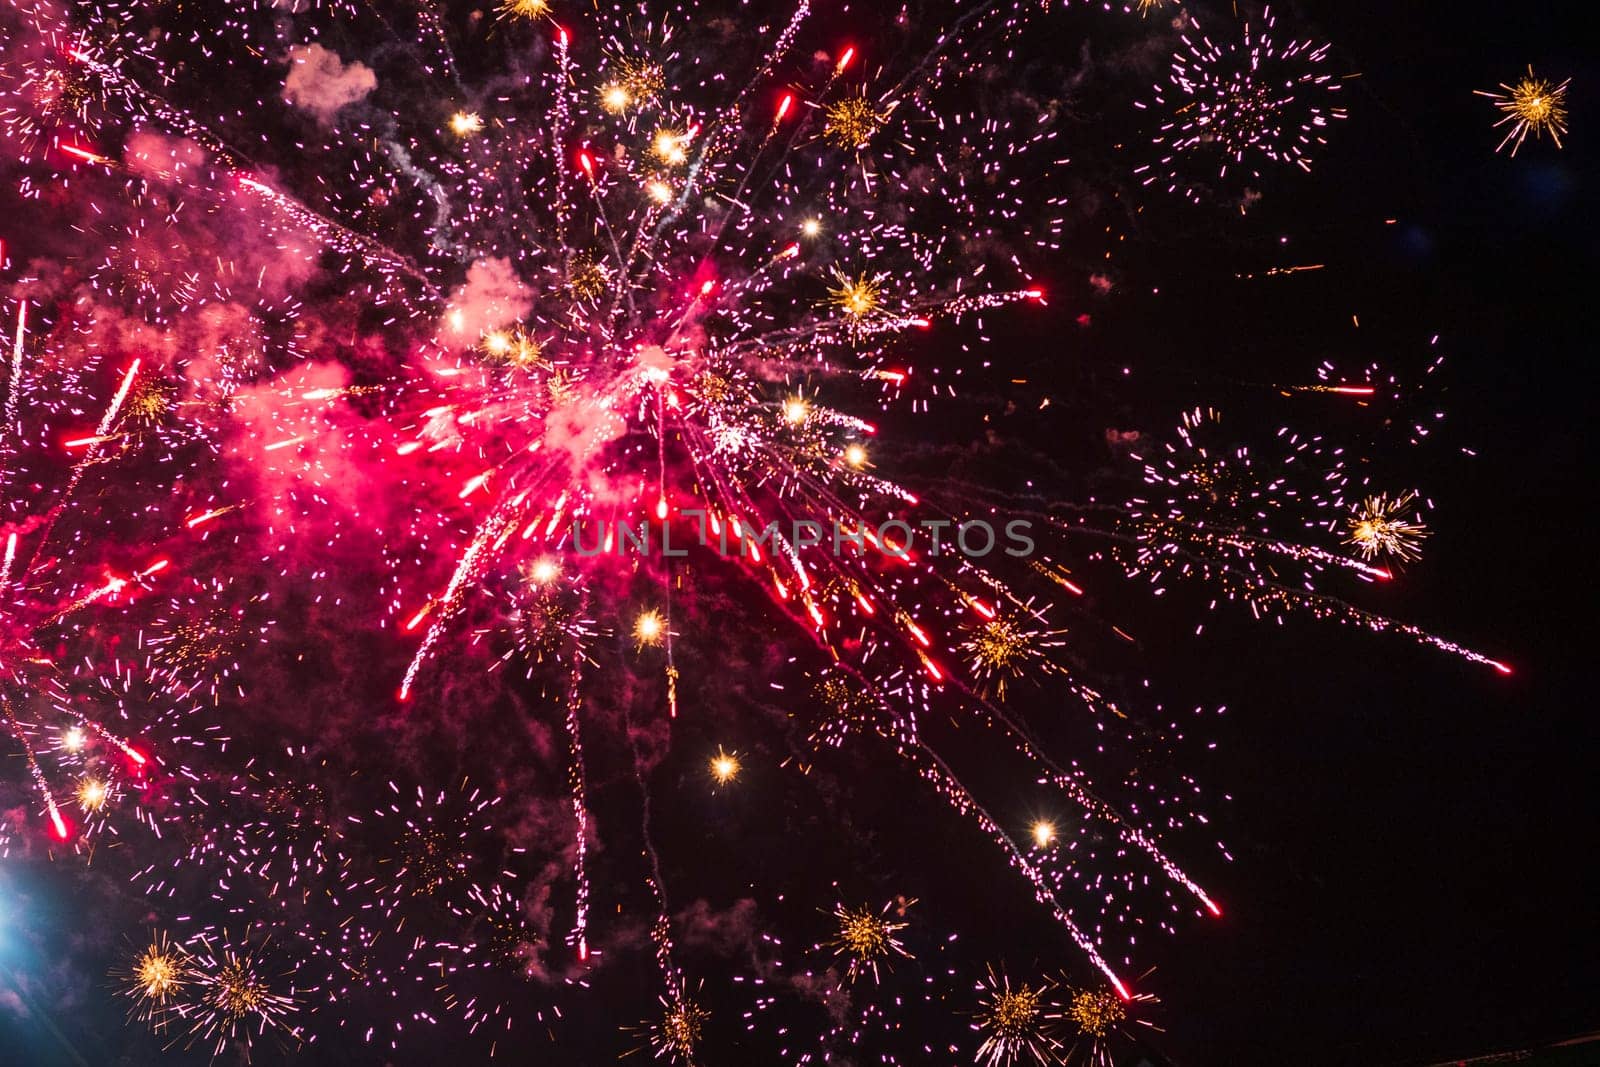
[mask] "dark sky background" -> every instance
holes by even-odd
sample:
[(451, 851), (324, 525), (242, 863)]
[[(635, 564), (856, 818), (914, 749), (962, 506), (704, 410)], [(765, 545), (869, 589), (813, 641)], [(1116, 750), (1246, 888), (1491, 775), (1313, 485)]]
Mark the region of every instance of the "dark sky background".
[[(1344, 0), (1283, 11), (1296, 32), (1335, 42), (1335, 64), (1363, 75), (1348, 87), (1350, 112), (1311, 176), (1280, 182), (1243, 228), (1197, 216), (1175, 231), (1151, 221), (1134, 228), (1120, 268), (1129, 291), (1160, 282), (1161, 294), (1106, 301), (1072, 372), (1113, 382), (1128, 350), (1139, 351), (1140, 377), (1118, 397), (1132, 423), (1167, 425), (1183, 406), (1213, 397), (1217, 380), (1263, 381), (1338, 355), (1354, 365), (1394, 344), (1411, 358), (1434, 332), (1447, 356), (1447, 434), (1479, 457), (1437, 448), (1423, 483), (1436, 506), (1426, 558), (1372, 603), (1512, 663), (1510, 679), (1399, 640), (1302, 623), (1278, 630), (1219, 615), (1199, 641), (1175, 643), (1148, 665), (1152, 678), (1183, 702), (1229, 705), (1201, 780), (1234, 798), (1217, 813), (1235, 863), (1202, 858), (1196, 872), (1227, 906), (1226, 918), (1151, 943), (1166, 1032), (1152, 1046), (1181, 1067), (1410, 1065), (1544, 1042), (1600, 1028), (1600, 883), (1595, 872), (1599, 728), (1592, 701), (1594, 374), (1594, 195), (1600, 80), (1591, 33), (1576, 4), (1414, 3)], [(53, 1022), (0, 1037), (0, 1065), (67, 1063), (49, 1025), (93, 1062), (145, 1063), (154, 1046), (121, 1025), (118, 1006), (87, 1003), (37, 1013)], [(1493, 153), (1492, 107), (1469, 92), (1515, 78), (1530, 61), (1542, 73), (1573, 77), (1566, 151), (1531, 140), (1515, 159)], [(1227, 282), (1227, 264), (1327, 262), (1326, 271), (1268, 282)], [(26, 896), (30, 916), (66, 931), (84, 916), (40, 889)], [(961, 885), (966, 864), (998, 865), (979, 845), (947, 867), (955, 896), (989, 891)], [(1080, 305), (1058, 301), (1051, 335), (1071, 335)], [(996, 931), (1029, 905), (1020, 891), (997, 903)], [(585, 1064), (584, 1054), (538, 1045), (537, 1062)], [(1261, 259), (1261, 235), (1279, 231), (1289, 240), (1280, 258)], [(0, 950), (18, 896), (0, 896)], [(915, 840), (903, 846), (911, 863), (928, 863)], [(27, 964), (0, 951), (0, 967)]]

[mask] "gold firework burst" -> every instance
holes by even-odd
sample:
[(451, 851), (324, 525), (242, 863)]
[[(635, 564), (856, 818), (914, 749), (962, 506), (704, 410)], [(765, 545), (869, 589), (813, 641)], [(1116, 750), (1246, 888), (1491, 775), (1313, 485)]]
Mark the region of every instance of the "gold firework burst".
[(1429, 528), (1413, 514), (1407, 517), (1416, 504), (1416, 493), (1408, 492), (1396, 498), (1381, 494), (1367, 498), (1358, 505), (1354, 513), (1347, 521), (1348, 535), (1346, 543), (1356, 547), (1363, 557), (1369, 560), (1383, 554), (1405, 562), (1420, 557), (1421, 544), (1430, 534)]
[(1531, 65), (1526, 76), (1514, 85), (1500, 84), (1500, 91), (1475, 91), (1477, 95), (1491, 99), (1504, 115), (1494, 126), (1511, 126), (1496, 151), (1502, 150), (1510, 143), (1513, 157), (1530, 132), (1537, 140), (1547, 132), (1558, 149), (1562, 147), (1561, 136), (1566, 133), (1566, 95), (1571, 79), (1558, 83), (1536, 76)]
[(102, 811), (112, 797), (112, 786), (102, 778), (86, 777), (79, 782), (76, 792), (76, 797), (82, 811), (87, 814)]
[(960, 647), (967, 653), (973, 674), (999, 698), (1004, 699), (1007, 685), (1031, 671), (1050, 673), (1058, 669), (1048, 658), (1049, 650), (1062, 646), (1061, 637), (1065, 631), (1047, 629), (1039, 625), (1040, 617), (1026, 608), (1021, 612), (1000, 612), (973, 627)]
[(881, 275), (869, 275), (864, 273), (853, 276), (836, 270), (834, 274), (834, 284), (828, 289), (829, 301), (848, 320), (859, 321), (867, 319), (881, 309), (884, 288)]
[(862, 148), (882, 126), (887, 117), (887, 112), (881, 111), (863, 93), (845, 98), (827, 106), (825, 113), (824, 136), (838, 146), (848, 148)]
[(401, 844), (405, 869), (421, 892), (428, 894), (436, 893), (446, 885), (461, 878), (466, 865), (467, 856), (459, 849), (459, 839), (453, 840), (437, 828), (425, 825), (407, 833)]
[(644, 1028), (649, 1046), (656, 1058), (675, 1063), (693, 1064), (698, 1045), (703, 1035), (704, 1025), (710, 1018), (711, 1012), (681, 994), (670, 1000), (662, 997), (663, 1013), (659, 1019), (645, 1024)]
[(736, 387), (734, 379), (727, 374), (711, 370), (707, 370), (699, 375), (694, 384), (694, 393), (701, 402), (709, 406), (718, 406), (735, 400), (744, 394)]
[(586, 255), (579, 255), (574, 258), (568, 274), (568, 287), (574, 295), (583, 300), (592, 300), (604, 292), (610, 282), (610, 273), (604, 265)]
[(121, 978), (123, 994), (135, 1000), (131, 1013), (159, 1029), (164, 1026), (166, 1013), (193, 980), (192, 959), (181, 946), (173, 944), (165, 933), (154, 936), (125, 971), (114, 972), (113, 977)]
[(543, 347), (539, 341), (517, 328), (509, 330), (491, 330), (484, 335), (480, 347), (485, 359), (492, 363), (527, 370), (549, 365), (543, 356)]
[(292, 1035), (298, 1032), (287, 1024), (287, 1017), (298, 1008), (293, 996), (274, 992), (254, 949), (237, 949), (226, 943), (227, 933), (222, 932), (224, 943), (214, 949), (209, 933), (198, 938), (192, 950), (193, 962), (189, 969), (197, 994), (186, 999), (179, 1012), (187, 1021), (192, 1034), (211, 1043), (216, 1056), (231, 1042), (241, 1042), (247, 1047), (253, 1037), (275, 1027), (282, 1028)]
[(551, 6), (549, 0), (503, 0), (498, 7), (501, 18), (519, 18), (532, 19), (549, 15)]
[(687, 162), (689, 137), (684, 131), (677, 129), (664, 128), (657, 130), (652, 140), (651, 152), (659, 162), (668, 166), (681, 166)]
[(584, 621), (575, 606), (552, 591), (542, 590), (525, 601), (517, 615), (517, 638), (520, 651), (536, 663), (555, 658), (566, 648), (575, 631)]
[(641, 612), (636, 618), (632, 632), (637, 648), (642, 649), (647, 646), (656, 646), (662, 643), (666, 635), (667, 627), (665, 621), (660, 613), (652, 609)]
[(210, 980), (211, 987), (208, 997), (209, 1004), (226, 1019), (240, 1019), (261, 1009), (270, 994), (269, 987), (248, 958), (234, 957), (225, 961)]
[(736, 753), (726, 752), (723, 747), (719, 745), (716, 755), (709, 760), (709, 772), (718, 785), (725, 785), (735, 780), (741, 772), (742, 767)]
[(170, 383), (156, 378), (140, 377), (130, 392), (124, 404), (124, 419), (138, 429), (145, 430), (153, 428), (164, 421), (173, 408), (175, 391)]
[(879, 978), (879, 967), (888, 965), (895, 956), (909, 958), (910, 954), (896, 935), (910, 924), (890, 919), (891, 908), (900, 916), (916, 901), (902, 900), (888, 904), (878, 911), (865, 907), (836, 906), (832, 914), (838, 925), (835, 937), (827, 944), (835, 950), (836, 955), (848, 958), (847, 975), (852, 982), (861, 974), (870, 972), (876, 982)]
[(1077, 1027), (1082, 1034), (1095, 1038), (1102, 1038), (1127, 1018), (1127, 1012), (1122, 999), (1112, 990), (1100, 990), (1087, 989), (1074, 991), (1067, 1007), (1067, 1016)]
[(988, 1067), (1006, 1067), (1018, 1063), (1046, 1064), (1054, 1062), (1062, 1044), (1054, 1034), (1060, 1010), (1048, 996), (1055, 984), (1047, 981), (1037, 986), (1024, 983), (1013, 988), (1008, 976), (991, 968), (987, 979), (980, 984), (981, 1004), (976, 1016), (976, 1027), (985, 1037), (978, 1050), (978, 1061)]
[(650, 107), (665, 89), (665, 77), (663, 69), (655, 64), (631, 58), (624, 58), (615, 62), (613, 77), (600, 86), (599, 93), (602, 108), (614, 114)]

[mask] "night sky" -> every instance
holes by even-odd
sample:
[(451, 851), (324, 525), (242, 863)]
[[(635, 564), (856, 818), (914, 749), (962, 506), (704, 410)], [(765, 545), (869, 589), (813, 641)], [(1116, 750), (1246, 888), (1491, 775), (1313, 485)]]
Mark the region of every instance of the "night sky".
[[(1347, 86), (1349, 112), (1310, 174), (1279, 173), (1250, 214), (1168, 202), (1123, 220), (1116, 293), (1096, 298), (1081, 283), (1094, 262), (1070, 247), (1041, 277), (1058, 297), (1045, 313), (991, 323), (994, 344), (1015, 354), (1015, 376), (1060, 399), (1052, 412), (994, 417), (1004, 435), (1067, 462), (1110, 429), (1163, 429), (1185, 408), (1210, 403), (1265, 420), (1306, 422), (1273, 391), (1250, 388), (1326, 359), (1416, 358), (1435, 333), (1446, 359), (1436, 400), (1448, 446), (1431, 450), (1418, 477), (1432, 503), (1428, 549), (1395, 586), (1373, 589), (1370, 606), (1487, 651), (1516, 668), (1509, 678), (1399, 640), (1303, 620), (1256, 625), (1235, 605), (1204, 616), (1204, 633), (1137, 593), (1100, 592), (1098, 609), (1142, 627), (1138, 678), (1174, 708), (1227, 706), (1179, 762), (1202, 783), (1232, 864), (1203, 849), (1184, 859), (1227, 912), (1143, 942), (1164, 1032), (1115, 1060), (1199, 1067), (1417, 1065), (1539, 1044), (1600, 1029), (1600, 884), (1592, 858), (1599, 817), (1592, 684), (1595, 578), (1589, 521), (1593, 452), (1594, 183), (1600, 68), (1578, 5), (1349, 3), (1278, 5), (1293, 33), (1333, 42), (1332, 63), (1361, 75)], [(983, 840), (936, 806), (902, 802), (911, 777), (846, 753), (821, 757), (853, 789), (843, 793), (770, 766), (751, 771), (739, 808), (683, 784), (727, 730), (685, 722), (687, 756), (665, 768), (657, 830), (681, 899), (791, 896), (788, 916), (803, 927), (839, 880), (862, 892), (919, 896), (918, 960), (935, 958), (940, 930), (960, 930), (962, 959), (1004, 961), (1013, 974), (1078, 965), (1072, 950)], [(55, 967), (36, 947), (60, 945), (84, 994), (70, 1003), (0, 1011), (0, 1065), (203, 1063), (125, 1023), (104, 970), (140, 936), (136, 906), (107, 910), (137, 921), (66, 953), (74, 928), (95, 918), (98, 898), (60, 862), (0, 867), (0, 991), (13, 973)], [(617, 968), (557, 1032), (495, 1062), (581, 1065), (613, 1061), (617, 1026), (634, 1023), (654, 1003), (650, 975)], [(1494, 152), (1493, 107), (1470, 92), (1516, 78), (1530, 61), (1541, 73), (1573, 78), (1566, 149), (1531, 140), (1515, 158)], [(698, 671), (794, 679), (793, 666), (730, 650), (685, 651), (684, 678)], [(731, 1024), (707, 1049), (706, 1064), (765, 1062)], [(260, 1046), (259, 1063), (348, 1063), (343, 1047), (288, 1049)], [(423, 1031), (412, 1051), (358, 1062), (425, 1063), (453, 1052), (448, 1036)], [(626, 819), (626, 786), (600, 780), (599, 818)], [(714, 1013), (735, 1018), (744, 1004), (709, 977), (703, 997)], [(1235, 277), (1284, 263), (1326, 263), (1324, 270), (1269, 280)], [(1316, 420), (1332, 436), (1356, 418), (1317, 398)], [(1054, 698), (1037, 690), (1019, 698), (1032, 716), (1050, 716)], [(743, 751), (781, 755), (781, 746), (747, 737)], [(981, 432), (989, 416), (977, 409), (953, 416)], [(949, 1006), (930, 1010), (928, 1025), (949, 1028)], [(923, 1055), (907, 1040), (905, 1063), (946, 1063)], [(1033, 801), (1025, 783), (1012, 791), (1018, 812)]]

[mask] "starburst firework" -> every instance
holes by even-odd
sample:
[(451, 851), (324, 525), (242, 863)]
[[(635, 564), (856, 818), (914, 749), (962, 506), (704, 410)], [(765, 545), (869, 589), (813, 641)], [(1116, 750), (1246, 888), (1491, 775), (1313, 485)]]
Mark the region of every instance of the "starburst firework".
[(1510, 144), (1513, 157), (1531, 132), (1536, 140), (1548, 134), (1558, 149), (1562, 147), (1561, 138), (1567, 131), (1566, 95), (1571, 78), (1558, 82), (1536, 76), (1530, 64), (1526, 76), (1513, 85), (1501, 84), (1499, 91), (1475, 91), (1477, 95), (1490, 98), (1504, 115), (1494, 126), (1510, 126), (1496, 150), (1501, 152)]

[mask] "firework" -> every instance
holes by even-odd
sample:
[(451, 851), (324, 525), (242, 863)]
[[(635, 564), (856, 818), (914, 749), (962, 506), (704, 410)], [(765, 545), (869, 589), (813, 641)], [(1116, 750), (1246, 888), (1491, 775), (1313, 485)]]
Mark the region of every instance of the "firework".
[(836, 906), (832, 914), (838, 924), (837, 934), (829, 943), (837, 955), (847, 960), (847, 978), (852, 981), (862, 974), (870, 973), (878, 982), (880, 965), (887, 966), (894, 957), (910, 958), (910, 954), (896, 935), (909, 924), (890, 919), (891, 908), (901, 917), (913, 901), (902, 900), (885, 905), (877, 911), (864, 907)]
[(1547, 133), (1557, 148), (1561, 148), (1561, 136), (1567, 132), (1566, 94), (1571, 80), (1567, 79), (1559, 83), (1536, 76), (1531, 65), (1526, 76), (1513, 85), (1501, 84), (1499, 91), (1475, 91), (1476, 95), (1490, 98), (1504, 115), (1494, 126), (1510, 126), (1496, 151), (1504, 150), (1510, 144), (1513, 157), (1530, 133), (1538, 140)]
[(1043, 624), (1042, 612), (1034, 610), (1031, 604), (1024, 604), (1013, 610), (992, 613), (992, 618), (979, 617), (969, 624), (967, 638), (959, 645), (967, 655), (973, 677), (992, 690), (999, 699), (1005, 699), (1007, 683), (1030, 675), (1041, 676), (1059, 671), (1050, 660), (1050, 650), (1062, 646), (1064, 631), (1047, 629)]
[[(84, 502), (92, 469), (104, 459), (102, 452), (140, 374), (137, 359), (124, 372), (93, 433), (67, 441), (80, 454), (64, 464), (22, 436), (18, 413), (24, 392), (40, 397), (30, 414), (46, 416), (45, 434), (51, 434), (57, 417), (74, 417), (70, 406), (52, 404), (47, 393), (39, 395), (41, 368), (26, 360), (28, 304), (18, 304), (16, 332), (5, 403), (6, 423), (0, 434), (0, 477), (6, 532), (0, 554), (0, 596), (3, 600), (3, 623), (0, 627), (0, 712), (8, 739), (20, 752), (54, 836), (63, 842), (74, 835), (59, 794), (68, 782), (84, 826), (97, 826), (122, 791), (122, 781), (138, 782), (153, 768), (151, 754), (139, 743), (106, 726), (102, 707), (84, 707), (72, 680), (45, 650), (55, 643), (82, 636), (86, 619), (151, 587), (172, 562), (159, 557), (128, 573), (81, 577), (62, 570), (61, 561), (85, 535), (81, 526), (107, 522), (105, 515)], [(18, 491), (18, 474), (35, 468), (58, 475), (56, 484), (42, 502), (34, 491)], [(129, 684), (119, 663), (105, 668), (108, 677)], [(73, 674), (92, 678), (101, 673), (92, 667)]]
[(638, 615), (634, 621), (632, 633), (636, 646), (642, 649), (648, 646), (656, 646), (662, 644), (666, 635), (666, 624), (661, 614), (654, 610), (646, 610)]
[[(1338, 80), (1325, 69), (1328, 47), (1307, 41), (1279, 42), (1274, 36), (1277, 21), (1267, 8), (1258, 27), (1246, 22), (1237, 41), (1215, 43), (1187, 10), (1182, 16), (1181, 47), (1173, 56), (1168, 82), (1155, 86), (1151, 103), (1137, 105), (1155, 112), (1163, 121), (1152, 142), (1164, 155), (1158, 162), (1134, 168), (1145, 185), (1159, 185), (1190, 200), (1200, 201), (1209, 183), (1260, 180), (1267, 165), (1289, 164), (1308, 171), (1315, 151), (1325, 143), (1327, 126), (1347, 114), (1337, 103)], [(1191, 176), (1196, 168), (1210, 165), (1210, 177)]]
[[(474, 985), (493, 969), (580, 987), (611, 932), (626, 943), (645, 922), (623, 913), (645, 885), (662, 1010), (646, 1041), (657, 1058), (693, 1062), (709, 1019), (685, 973), (652, 826), (662, 764), (689, 716), (710, 714), (738, 680), (691, 673), (687, 643), (733, 660), (748, 645), (787, 645), (815, 685), (782, 711), (820, 749), (852, 745), (976, 828), (1117, 998), (1136, 1000), (1110, 961), (1132, 957), (1154, 896), (1162, 929), (1221, 909), (1174, 858), (1204, 819), (1198, 785), (1152, 785), (1142, 719), (1078, 676), (1098, 624), (1077, 598), (1120, 579), (1213, 582), (1261, 615), (1305, 614), (1399, 633), (1484, 663), (1483, 655), (1348, 604), (1323, 579), (1387, 580), (1392, 574), (1329, 543), (1371, 489), (1320, 436), (1285, 429), (1281, 457), (1207, 443), (1220, 420), (1198, 412), (1124, 473), (1146, 481), (1122, 506), (1059, 507), (918, 473), (946, 453), (900, 428), (991, 370), (988, 354), (930, 367), (929, 332), (966, 351), (1003, 309), (1023, 314), (1046, 299), (1031, 262), (1061, 245), (1068, 221), (1037, 175), (1061, 164), (1060, 104), (986, 91), (1045, 4), (981, 4), (871, 60), (798, 3), (764, 28), (706, 2), (649, 17), (629, 7), (508, 0), (481, 22), (408, 9), (402, 63), (388, 7), (216, 15), (89, 0), (80, 16), (30, 11), (28, 40), (61, 50), (7, 63), (5, 126), (25, 170), (16, 195), (61, 208), (88, 246), (50, 345), (29, 347), (21, 310), (6, 403), (5, 718), (60, 837), (73, 796), (85, 822), (135, 796), (140, 747), (105, 731), (43, 654), (166, 572), (144, 548), (186, 529), (222, 573), (183, 579), (162, 608), (128, 613), (141, 661), (85, 671), (124, 689), (155, 685), (169, 704), (240, 702), (255, 718), (241, 773), (196, 773), (194, 813), (135, 881), (155, 901), (195, 894), (250, 930), (241, 940), (209, 928), (183, 941), (184, 983), (170, 1003), (216, 1049), (319, 1009), (350, 1032), (400, 1048), (404, 1029), (445, 1015), (499, 1036), (525, 1015)], [(1180, 49), (1154, 99), (1160, 160), (1140, 176), (1191, 198), (1285, 162), (1308, 167), (1338, 109), (1325, 47), (1279, 40), (1271, 15), (1218, 46), (1182, 13)], [(404, 703), (306, 724), (272, 705), (272, 658), (246, 656), (287, 612), (339, 646), (293, 650), (297, 675), (337, 665), (338, 700), (366, 691), (366, 666)], [(1063, 1016), (1050, 984), (1017, 986), (993, 972), (982, 989), (980, 1061), (995, 1065), (1057, 1057)], [(905, 958), (902, 911), (836, 907), (834, 950), (851, 980)], [(978, 524), (1022, 505), (1040, 516), (1053, 542), (1025, 563), (949, 549)], [(1006, 699), (1022, 681), (1059, 687), (1082, 724), (1082, 749), (1047, 750)], [(956, 766), (976, 735), (1042, 796), (1040, 821), (967, 785)], [(589, 780), (614, 784), (622, 752), (639, 819), (628, 848), (598, 849)], [(862, 988), (824, 1048), (889, 1017)], [(717, 787), (738, 781), (738, 755), (720, 747), (705, 765)], [(545, 851), (537, 894), (524, 880), (521, 839)], [(779, 629), (751, 634), (731, 623), (752, 601)], [(79, 565), (139, 555), (102, 586)], [(289, 46), (297, 86), (273, 84), (288, 40), (339, 43)], [(357, 1027), (344, 1005), (359, 999), (392, 1017)], [(345, 749), (408, 765), (374, 775)], [(67, 486), (46, 504), (17, 490), (32, 483)], [(239, 665), (255, 657), (268, 684), (248, 687)], [(1323, 479), (1301, 493), (1295, 476), (1321, 464)], [(1073, 666), (1053, 620), (1073, 623)], [(70, 428), (65, 414), (93, 410), (100, 423)], [(946, 549), (912, 544), (930, 525)]]
[(204, 936), (197, 938), (192, 959), (192, 1005), (189, 1022), (192, 1036), (210, 1045), (215, 1056), (234, 1041), (248, 1045), (255, 1035), (274, 1029), (292, 1037), (299, 1033), (289, 1020), (298, 1007), (293, 997), (279, 991), (265, 966), (261, 950), (252, 946), (231, 944), (224, 935), (215, 939)]
[(471, 112), (457, 112), (451, 118), (449, 124), (452, 133), (461, 138), (467, 138), (482, 132), (484, 125), (481, 115)]
[(1014, 1064), (1049, 1064), (1055, 1062), (1062, 1044), (1056, 1033), (1063, 1013), (1051, 996), (1055, 986), (1049, 982), (1012, 984), (1009, 976), (992, 968), (978, 987), (980, 1002), (973, 1028), (984, 1037), (977, 1050), (977, 1061), (990, 1067), (1009, 1067)]
[(1108, 990), (1078, 990), (1072, 992), (1065, 1015), (1082, 1033), (1095, 1038), (1105, 1037), (1111, 1029), (1123, 1021), (1127, 1014), (1121, 997)]
[(828, 105), (825, 110), (824, 136), (840, 147), (860, 149), (864, 148), (888, 118), (888, 114), (863, 95), (847, 96)]
[(154, 935), (147, 946), (129, 961), (126, 970), (116, 972), (124, 994), (135, 1002), (130, 1012), (158, 1033), (178, 1025), (186, 1026), (189, 1043), (202, 1042), (215, 1058), (231, 1046), (239, 1048), (246, 1063), (255, 1038), (274, 1031), (294, 1040), (300, 1033), (290, 1020), (300, 1006), (292, 995), (283, 992), (265, 964), (268, 949), (245, 938), (233, 938), (225, 931), (207, 930), (184, 942), (175, 941), (165, 932)]
[[(1131, 535), (1113, 548), (1127, 563), (1128, 574), (1148, 576), (1155, 585), (1172, 576), (1215, 584), (1258, 617), (1298, 613), (1382, 632), (1392, 632), (1508, 674), (1508, 666), (1448, 639), (1362, 609), (1322, 586), (1325, 572), (1341, 570), (1367, 582), (1392, 580), (1392, 572), (1366, 561), (1385, 551), (1402, 560), (1414, 555), (1427, 531), (1414, 519), (1399, 518), (1416, 504), (1412, 494), (1396, 499), (1372, 492), (1365, 478), (1354, 474), (1345, 450), (1318, 436), (1282, 427), (1261, 450), (1235, 442), (1219, 444), (1215, 435), (1223, 420), (1215, 409), (1196, 409), (1184, 414), (1175, 443), (1161, 446), (1159, 454), (1131, 456), (1144, 464), (1146, 487), (1155, 495), (1131, 497), (1124, 513)], [(1345, 533), (1364, 558), (1358, 559), (1314, 542), (1314, 536), (1330, 531)], [(1298, 566), (1301, 580), (1289, 582), (1280, 568), (1262, 566), (1269, 559), (1283, 567)], [(1427, 434), (1426, 428), (1415, 427), (1416, 441)], [(1386, 525), (1401, 520), (1408, 529)]]
[(676, 1064), (693, 1065), (697, 1062), (696, 1056), (706, 1022), (710, 1019), (710, 1011), (684, 996), (670, 998), (661, 998), (662, 1013), (658, 1019), (644, 1023), (641, 1027), (648, 1048), (655, 1058)]
[(1421, 542), (1429, 536), (1427, 526), (1414, 517), (1406, 517), (1416, 506), (1416, 493), (1409, 492), (1393, 498), (1383, 495), (1371, 496), (1362, 501), (1347, 521), (1348, 535), (1347, 543), (1355, 546), (1365, 559), (1386, 556), (1399, 560), (1415, 560), (1420, 554)]
[(548, 15), (550, 10), (549, 0), (503, 0), (498, 9), (502, 17), (512, 18), (533, 19)]
[(196, 976), (195, 963), (187, 951), (163, 932), (154, 936), (146, 947), (132, 959), (126, 969), (116, 974), (122, 983), (122, 992), (135, 1002), (130, 1012), (156, 1030), (162, 1030)]
[(883, 279), (879, 276), (860, 275), (852, 276), (840, 272), (835, 274), (835, 283), (829, 290), (829, 301), (849, 320), (866, 320), (881, 308), (883, 298)]
[(1064, 1064), (1080, 1064), (1084, 1067), (1114, 1067), (1113, 1040), (1119, 1036), (1133, 1041), (1136, 1037), (1129, 1027), (1137, 1026), (1152, 1030), (1158, 1029), (1145, 1016), (1160, 1000), (1152, 994), (1144, 991), (1127, 999), (1113, 990), (1104, 988), (1068, 988), (1066, 992), (1063, 1020), (1077, 1033), (1063, 1059)]
[(487, 857), (473, 846), (474, 839), (493, 840), (492, 812), (504, 799), (460, 781), (454, 790), (427, 791), (421, 785), (407, 792), (391, 781), (381, 787), (379, 806), (368, 817), (347, 817), (362, 832), (375, 835), (369, 852), (376, 859), (371, 870), (349, 864), (341, 874), (351, 884), (376, 889), (382, 910), (403, 924), (407, 914), (401, 902), (412, 897), (428, 898), (448, 906), (461, 907), (463, 901), (480, 898), (484, 892), (477, 880)]
[(720, 785), (727, 785), (738, 777), (742, 769), (741, 764), (736, 753), (728, 753), (719, 745), (717, 753), (708, 761), (708, 769), (714, 781)]

